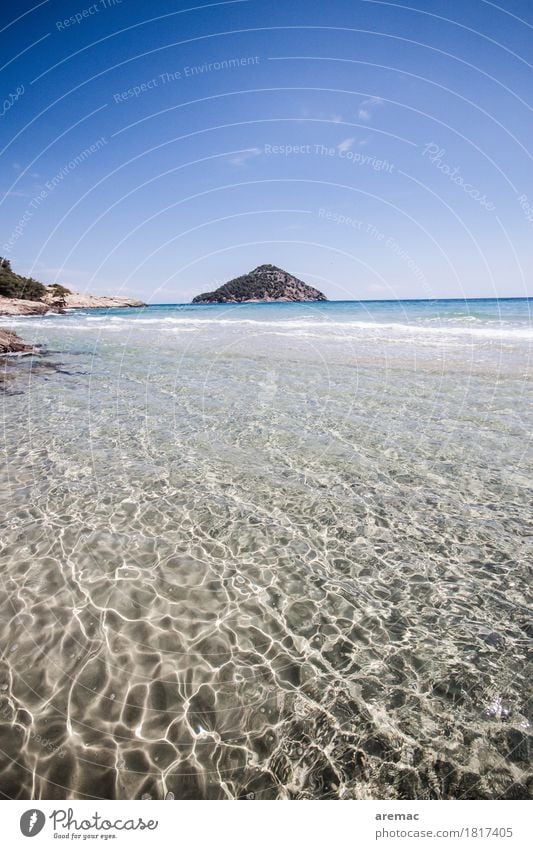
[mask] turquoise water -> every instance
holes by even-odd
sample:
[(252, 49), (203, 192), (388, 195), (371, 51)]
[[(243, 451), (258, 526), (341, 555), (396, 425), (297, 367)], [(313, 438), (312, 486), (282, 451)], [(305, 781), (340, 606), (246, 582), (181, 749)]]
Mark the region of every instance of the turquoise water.
[(531, 300), (155, 306), (140, 310), (84, 311), (33, 319), (1, 320), (41, 347), (41, 356), (8, 361), (3, 407), (5, 460), (0, 489), (5, 526), (2, 541), (0, 704), (1, 793), (8, 796), (54, 798), (190, 798), (523, 798), (531, 795), (531, 708), (527, 661), (531, 628), (528, 565), (531, 561)]

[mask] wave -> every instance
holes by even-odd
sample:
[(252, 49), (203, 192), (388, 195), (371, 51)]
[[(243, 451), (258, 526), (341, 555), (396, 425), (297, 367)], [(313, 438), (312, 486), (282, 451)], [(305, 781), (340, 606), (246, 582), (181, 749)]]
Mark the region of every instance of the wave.
[(7, 316), (0, 319), (0, 326), (5, 325), (12, 327), (23, 324), (27, 327), (29, 318), (33, 327), (49, 327), (63, 321), (67, 330), (119, 330), (123, 328), (151, 327), (167, 331), (193, 332), (217, 327), (226, 328), (248, 328), (278, 334), (301, 336), (308, 334), (318, 337), (331, 338), (332, 332), (340, 338), (350, 339), (367, 338), (371, 336), (406, 339), (410, 338), (453, 337), (487, 340), (528, 341), (533, 340), (533, 326), (489, 323), (479, 326), (480, 320), (474, 319), (475, 325), (455, 322), (444, 325), (414, 323), (365, 321), (345, 321), (311, 318), (266, 320), (211, 317), (207, 318), (167, 316), (163, 317), (143, 318), (131, 316), (92, 316), (81, 313), (67, 317), (54, 315), (47, 317)]
[[(125, 325), (136, 326), (140, 325), (179, 326), (197, 329), (216, 326), (227, 327), (236, 327), (272, 328), (277, 331), (284, 330), (326, 331), (328, 335), (331, 330), (340, 331), (350, 336), (354, 331), (391, 332), (406, 335), (412, 334), (429, 335), (433, 334), (455, 336), (465, 335), (482, 338), (528, 340), (533, 338), (533, 327), (512, 325), (486, 324), (481, 327), (462, 324), (443, 325), (391, 322), (316, 320), (310, 318), (293, 320), (284, 319), (274, 320), (206, 318), (206, 319), (167, 316), (162, 318), (98, 317), (87, 317), (88, 322), (111, 325)], [(471, 317), (474, 322), (481, 321)]]

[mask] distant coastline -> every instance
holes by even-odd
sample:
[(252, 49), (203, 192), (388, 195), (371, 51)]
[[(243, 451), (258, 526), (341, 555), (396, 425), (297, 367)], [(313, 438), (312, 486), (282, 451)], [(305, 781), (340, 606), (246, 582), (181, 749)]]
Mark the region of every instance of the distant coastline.
[[(504, 297), (492, 296), (461, 298), (446, 298), (442, 297), (430, 298), (400, 298), (379, 299), (365, 298), (337, 299), (329, 298), (325, 301), (318, 303), (331, 305), (340, 304), (388, 304), (411, 303), (444, 303), (453, 302), (462, 303), (495, 301), (496, 302), (519, 301), (533, 301), (533, 294), (524, 296), (508, 296)], [(160, 307), (188, 307), (200, 305), (192, 301), (145, 303), (146, 308)], [(255, 301), (254, 303), (269, 306), (279, 305), (282, 301)], [(234, 306), (250, 304), (250, 300), (242, 302), (233, 302), (228, 305)], [(286, 301), (285, 303), (301, 304), (301, 301)], [(214, 301), (212, 304), (201, 304), (201, 306), (208, 305), (222, 305)]]
[[(24, 317), (41, 316), (51, 313), (63, 314), (66, 310), (81, 308), (85, 309), (108, 308), (139, 307), (145, 306), (143, 301), (124, 297), (100, 296), (75, 292), (63, 285), (57, 283), (46, 285), (33, 278), (19, 274), (12, 269), (10, 259), (0, 256), (0, 316)], [(0, 339), (0, 353), (28, 353), (34, 350), (32, 346), (25, 343), (14, 332), (1, 330)]]

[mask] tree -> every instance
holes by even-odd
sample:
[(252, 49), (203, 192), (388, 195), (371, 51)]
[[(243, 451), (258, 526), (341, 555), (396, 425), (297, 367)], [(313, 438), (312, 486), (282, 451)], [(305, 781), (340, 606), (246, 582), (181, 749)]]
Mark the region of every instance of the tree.
[(71, 294), (71, 290), (65, 287), (60, 284), (55, 283), (48, 288), (51, 290), (52, 298), (52, 305), (62, 312), (66, 306), (66, 296)]
[(37, 280), (19, 275), (12, 271), (10, 261), (2, 257), (0, 260), (0, 295), (10, 298), (15, 298), (38, 301), (42, 300), (46, 292), (46, 287)]

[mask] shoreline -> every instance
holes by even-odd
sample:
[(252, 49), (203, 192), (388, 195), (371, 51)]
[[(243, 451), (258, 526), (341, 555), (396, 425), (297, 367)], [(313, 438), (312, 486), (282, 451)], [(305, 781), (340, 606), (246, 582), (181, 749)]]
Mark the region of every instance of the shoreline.
[(30, 300), (0, 296), (0, 316), (26, 316), (52, 314), (63, 314), (65, 310), (76, 309), (121, 308), (138, 308), (148, 306), (145, 302), (137, 299), (114, 296), (99, 296), (72, 292), (62, 297), (60, 305), (51, 298), (44, 300)]
[[(123, 297), (86, 295), (79, 293), (72, 292), (64, 296), (61, 306), (49, 301), (42, 301), (11, 298), (0, 296), (0, 317), (31, 317), (55, 314), (65, 314), (66, 310), (81, 309), (96, 309), (107, 308), (111, 309), (124, 308), (136, 308), (148, 306), (144, 302), (136, 299)], [(34, 346), (26, 342), (12, 330), (0, 327), (0, 356), (36, 354), (37, 350)]]

